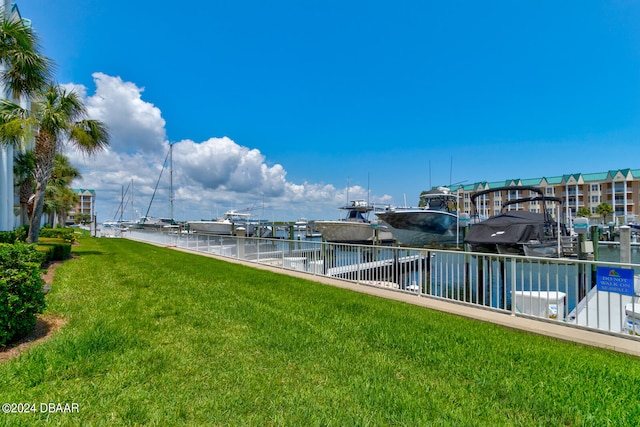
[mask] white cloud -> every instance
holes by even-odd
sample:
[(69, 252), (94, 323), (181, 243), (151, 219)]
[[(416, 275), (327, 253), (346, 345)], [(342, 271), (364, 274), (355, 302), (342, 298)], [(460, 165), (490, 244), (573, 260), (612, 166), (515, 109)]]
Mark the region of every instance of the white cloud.
[(173, 157), (175, 166), (205, 189), (233, 191), (241, 193), (248, 192), (254, 192), (266, 196), (278, 196), (283, 193), (286, 173), (280, 165), (270, 167), (266, 165), (264, 156), (256, 149), (251, 149), (239, 145), (226, 136), (222, 138), (213, 138), (201, 143), (196, 143), (192, 141), (183, 141), (174, 145)]
[[(280, 164), (270, 164), (259, 149), (246, 147), (225, 136), (212, 138), (201, 142), (185, 140), (173, 144), (174, 217), (179, 220), (209, 218), (221, 215), (227, 208), (264, 210), (255, 214), (266, 219), (281, 220), (294, 220), (302, 216), (312, 219), (339, 217), (338, 207), (346, 202), (346, 189), (337, 190), (332, 184), (307, 183), (298, 184), (286, 181), (286, 169)], [(116, 219), (124, 188), (127, 192), (124, 218), (146, 214), (153, 196), (153, 202), (149, 214), (153, 216), (169, 216), (169, 171), (163, 167), (169, 147), (166, 137), (165, 122), (158, 108), (142, 99), (143, 89), (130, 82), (101, 73), (93, 73), (96, 89), (95, 94), (89, 95), (85, 86), (65, 85), (85, 97), (90, 117), (104, 122), (108, 127), (111, 137), (110, 148), (89, 159), (70, 149), (67, 154), (84, 176), (73, 184), (76, 188), (96, 189), (98, 221)], [(367, 198), (367, 190), (359, 186), (349, 187), (349, 199)], [(131, 194), (133, 194), (133, 210), (131, 204)]]
[(114, 77), (101, 73), (93, 73), (93, 77), (96, 85), (96, 91), (94, 95), (87, 98), (86, 103), (89, 115), (104, 122), (108, 125), (111, 137), (111, 146), (118, 151), (130, 152), (139, 151), (147, 153), (156, 150), (164, 144), (166, 140), (165, 121), (162, 117), (159, 109), (152, 104), (142, 100), (143, 89), (130, 82), (123, 82), (120, 77)]

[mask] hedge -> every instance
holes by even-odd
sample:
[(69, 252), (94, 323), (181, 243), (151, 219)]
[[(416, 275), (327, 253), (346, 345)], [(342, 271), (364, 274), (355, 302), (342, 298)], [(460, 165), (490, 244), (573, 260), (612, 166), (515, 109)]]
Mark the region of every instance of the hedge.
[(43, 258), (42, 254), (37, 251), (34, 245), (27, 245), (20, 243), (13, 244), (0, 244), (0, 347), (20, 339), (29, 334), (34, 330), (36, 322), (36, 316), (45, 309), (45, 297), (42, 289), (44, 284), (40, 268)]
[(74, 233), (74, 229), (70, 228), (45, 228), (40, 229), (39, 238), (39, 242), (42, 237), (51, 238), (56, 238), (63, 239), (69, 242), (73, 242), (75, 239)]
[(19, 241), (26, 241), (27, 232), (28, 228), (23, 226), (11, 231), (0, 231), (0, 243), (13, 243)]
[(50, 238), (44, 237), (39, 239), (36, 249), (45, 255), (44, 261), (55, 261), (69, 259), (71, 252), (71, 243), (70, 243), (64, 239), (58, 238)]

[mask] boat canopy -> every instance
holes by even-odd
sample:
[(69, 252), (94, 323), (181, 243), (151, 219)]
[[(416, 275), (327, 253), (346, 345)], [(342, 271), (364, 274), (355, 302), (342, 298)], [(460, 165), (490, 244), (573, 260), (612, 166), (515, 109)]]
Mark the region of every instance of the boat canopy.
[(426, 209), (437, 210), (444, 210), (448, 212), (454, 212), (456, 208), (456, 202), (458, 198), (458, 194), (452, 194), (448, 188), (444, 187), (437, 187), (439, 188), (430, 190), (421, 194), (420, 198)]

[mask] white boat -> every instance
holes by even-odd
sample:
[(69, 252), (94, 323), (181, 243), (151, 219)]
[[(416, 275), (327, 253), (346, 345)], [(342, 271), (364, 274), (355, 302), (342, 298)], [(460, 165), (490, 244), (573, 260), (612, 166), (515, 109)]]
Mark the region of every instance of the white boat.
[(421, 197), (424, 206), (416, 207), (389, 207), (381, 212), (375, 212), (376, 216), (388, 226), (395, 239), (402, 245), (416, 247), (437, 244), (455, 244), (461, 237), (458, 232), (459, 219), (456, 211), (457, 195), (451, 194), (448, 188), (440, 187), (424, 193)]
[(315, 226), (325, 241), (338, 243), (371, 244), (389, 242), (393, 240), (393, 236), (387, 227), (375, 221), (373, 222), (368, 219), (369, 212), (374, 211), (373, 205), (368, 204), (363, 200), (354, 200), (349, 205), (338, 208), (346, 211), (346, 217), (341, 220), (329, 221), (314, 221)]
[(100, 230), (101, 236), (108, 237), (117, 237), (121, 236), (123, 232), (128, 231), (128, 228), (120, 222), (116, 221), (104, 221)]
[(230, 210), (225, 213), (224, 218), (213, 220), (189, 221), (187, 223), (190, 230), (199, 233), (204, 233), (220, 235), (234, 235), (240, 230), (244, 230), (247, 236), (252, 236), (255, 230), (255, 225), (249, 221), (251, 214), (239, 212), (234, 210)]
[(294, 230), (299, 231), (304, 231), (306, 232), (309, 227), (309, 223), (307, 219), (305, 218), (299, 218), (294, 224)]

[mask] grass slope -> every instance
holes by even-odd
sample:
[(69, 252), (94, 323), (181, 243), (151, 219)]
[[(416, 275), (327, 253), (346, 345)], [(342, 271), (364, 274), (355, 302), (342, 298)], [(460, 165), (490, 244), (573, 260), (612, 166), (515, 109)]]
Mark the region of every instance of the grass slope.
[(320, 425), (324, 426), (431, 425), (490, 426), (513, 425), (640, 425), (640, 359), (545, 338), (277, 274), (176, 251), (118, 239), (83, 239), (73, 252), (80, 256), (58, 268), (52, 291), (48, 295), (49, 310), (66, 316), (70, 321), (55, 337), (0, 367), (0, 402), (27, 403), (78, 403), (78, 413), (13, 413), (1, 415), (0, 425)]

